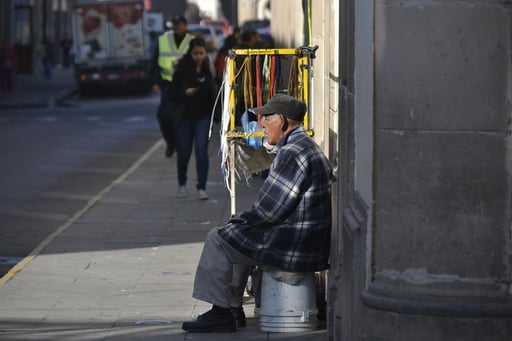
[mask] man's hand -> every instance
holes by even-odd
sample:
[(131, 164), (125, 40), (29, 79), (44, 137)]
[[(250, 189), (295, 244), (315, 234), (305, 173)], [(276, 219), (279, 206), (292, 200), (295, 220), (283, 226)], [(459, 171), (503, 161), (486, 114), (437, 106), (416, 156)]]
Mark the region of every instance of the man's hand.
[(191, 96), (196, 94), (199, 90), (199, 87), (190, 87), (192, 88), (188, 88), (185, 90), (185, 94), (188, 96)]
[(160, 92), (160, 88), (158, 84), (154, 84), (152, 87), (152, 91), (156, 93)]
[(271, 152), (274, 148), (276, 146), (272, 145), (268, 144), (270, 143), (265, 142), (264, 141), (263, 146), (267, 151), (267, 152)]
[(233, 224), (246, 224), (247, 222), (246, 220), (237, 215), (232, 215), (230, 219), (226, 224), (226, 225)]

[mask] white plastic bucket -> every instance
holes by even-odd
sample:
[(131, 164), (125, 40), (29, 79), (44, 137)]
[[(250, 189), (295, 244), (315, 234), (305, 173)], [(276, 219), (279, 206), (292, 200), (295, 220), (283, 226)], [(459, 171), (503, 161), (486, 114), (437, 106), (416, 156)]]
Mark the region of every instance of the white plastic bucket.
[(303, 279), (296, 285), (291, 285), (284, 282), (278, 281), (271, 277), (267, 272), (263, 272), (261, 288), (261, 306), (259, 312), (260, 330), (267, 332), (302, 332), (317, 329), (318, 325), (315, 286), (315, 273), (307, 273)]

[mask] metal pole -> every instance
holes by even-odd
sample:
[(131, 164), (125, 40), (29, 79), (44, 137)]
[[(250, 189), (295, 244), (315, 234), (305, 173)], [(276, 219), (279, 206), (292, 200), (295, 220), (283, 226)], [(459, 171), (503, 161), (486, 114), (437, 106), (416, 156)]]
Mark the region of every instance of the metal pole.
[(231, 189), (230, 193), (231, 199), (231, 215), (237, 214), (236, 213), (236, 187), (235, 160), (236, 157), (235, 152), (235, 140), (231, 138), (230, 143), (230, 155), (229, 166)]

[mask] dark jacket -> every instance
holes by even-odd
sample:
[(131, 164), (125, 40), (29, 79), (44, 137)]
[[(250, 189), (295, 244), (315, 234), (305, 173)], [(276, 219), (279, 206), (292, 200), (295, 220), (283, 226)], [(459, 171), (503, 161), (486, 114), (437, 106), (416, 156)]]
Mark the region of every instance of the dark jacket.
[[(196, 70), (194, 62), (186, 55), (181, 59), (176, 68), (171, 86), (169, 89), (169, 96), (170, 100), (179, 103), (185, 103), (185, 110), (184, 119), (199, 119), (212, 113), (215, 99), (217, 94), (217, 90), (215, 82), (209, 66), (209, 60), (206, 58), (199, 73)], [(199, 87), (199, 91), (195, 95), (189, 96), (185, 95), (185, 90), (191, 87)]]

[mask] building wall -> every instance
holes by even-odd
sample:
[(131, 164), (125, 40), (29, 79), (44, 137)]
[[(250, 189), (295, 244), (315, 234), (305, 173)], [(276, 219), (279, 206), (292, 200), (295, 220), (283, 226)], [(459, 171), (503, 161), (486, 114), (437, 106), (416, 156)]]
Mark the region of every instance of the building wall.
[[(266, 19), (277, 18), (271, 14), (274, 13), (279, 13), (275, 11), (275, 7), (280, 5), (285, 7), (283, 8), (289, 8), (289, 6), (295, 6), (296, 0), (275, 1), (269, 0), (237, 0), (237, 16), (238, 26), (242, 26), (244, 22), (248, 20), (259, 19), (259, 20)], [(282, 14), (281, 12), (277, 17), (281, 22)]]
[(12, 41), (11, 33), (12, 29), (12, 6), (10, 0), (8, 1), (0, 1), (0, 41), (3, 43), (11, 43)]
[[(272, 15), (273, 20), (271, 22), (272, 34), (277, 45), (281, 47), (298, 47), (304, 45), (306, 37), (304, 37), (304, 31), (305, 19), (301, 0), (288, 0), (284, 1), (274, 1), (271, 3), (272, 11), (276, 15)], [(286, 26), (282, 24), (286, 22)]]
[(346, 181), (344, 168), (349, 164), (344, 158), (350, 153), (340, 153), (348, 146), (341, 142), (347, 134), (341, 135), (340, 124), (346, 122), (347, 112), (341, 104), (347, 102), (346, 89), (343, 90), (341, 75), (340, 53), (341, 43), (339, 34), (341, 25), (340, 20), (340, 2), (335, 0), (323, 0), (319, 7), (317, 2), (312, 3), (312, 46), (318, 46), (313, 68), (312, 101), (314, 116), (315, 141), (320, 145), (331, 162), (338, 180), (333, 187), (333, 221), (331, 251), (331, 268), (325, 272), (326, 280), (327, 316), (327, 324), (330, 338), (334, 340), (340, 340), (341, 324), (341, 313), (342, 303), (341, 299), (342, 247), (338, 222), (341, 213), (340, 208), (344, 199), (339, 195), (344, 191)]
[(0, 39), (9, 42), (15, 46), (18, 52), (19, 66), (17, 72), (30, 74), (42, 72), (41, 61), (41, 47), (44, 35), (46, 35), (55, 42), (57, 59), (56, 61), (58, 65), (62, 62), (61, 55), (60, 42), (70, 31), (70, 4), (71, 0), (6, 0), (0, 2)]
[(196, 4), (199, 9), (200, 13), (199, 13), (201, 17), (218, 18), (222, 16), (222, 12), (220, 4), (221, 3), (217, 0), (188, 0), (189, 5), (190, 4), (192, 3)]
[[(277, 48), (295, 48), (303, 46), (317, 46), (315, 57), (312, 61), (310, 88), (311, 93), (310, 102), (310, 113), (312, 120), (311, 124), (314, 131), (314, 139), (330, 157), (332, 162), (337, 163), (338, 138), (337, 134), (339, 111), (339, 37), (338, 33), (339, 27), (339, 2), (334, 0), (311, 1), (293, 0), (271, 2), (272, 18), (279, 18), (272, 21), (272, 32)], [(307, 2), (311, 3), (311, 19), (312, 27), (311, 42), (308, 44), (309, 36), (307, 32), (308, 21), (307, 14)]]
[(246, 20), (257, 19), (257, 11), (258, 5), (257, 7), (258, 0), (238, 0), (238, 25), (241, 26)]
[(499, 1), (403, 1), (343, 0), (322, 2), (313, 6), (313, 45), (319, 45), (314, 70), (315, 137), (337, 169), (338, 181), (334, 194), (336, 223), (333, 229), (331, 268), (328, 274), (328, 336), (333, 340), (512, 340), (510, 185), (510, 63), (511, 3)]
[[(341, 177), (338, 212), (344, 212), (338, 222), (335, 245), (343, 245), (333, 255), (333, 263), (337, 265), (331, 272), (329, 336), (335, 340), (512, 340), (510, 162), (510, 93), (511, 2), (474, 0), (456, 1), (341, 0), (340, 41), (354, 39), (352, 44), (341, 44), (341, 90), (340, 117), (339, 134), (354, 134), (346, 138), (341, 136), (340, 160), (353, 163)], [(353, 67), (342, 67), (350, 57), (354, 59)]]

